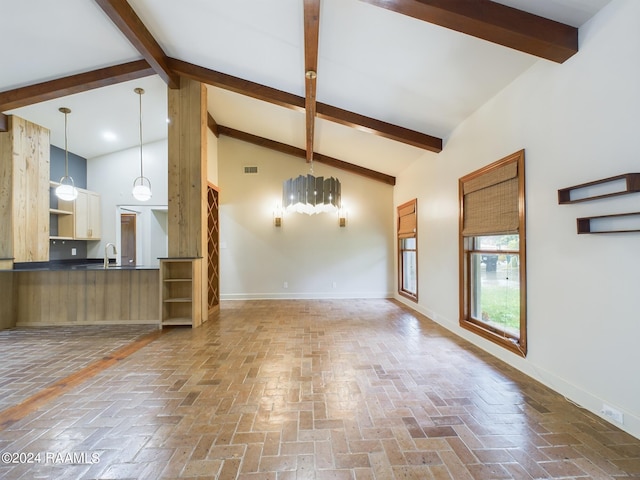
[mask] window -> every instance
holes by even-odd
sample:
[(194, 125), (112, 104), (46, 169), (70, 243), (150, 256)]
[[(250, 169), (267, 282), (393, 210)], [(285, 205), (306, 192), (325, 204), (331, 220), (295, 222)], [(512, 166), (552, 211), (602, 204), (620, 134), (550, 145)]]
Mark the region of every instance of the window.
[(399, 294), (404, 296), (414, 301), (418, 300), (417, 265), (417, 198), (398, 207), (398, 228), (397, 232), (398, 240), (398, 248), (399, 256), (398, 261), (399, 271), (398, 282)]
[(460, 325), (522, 356), (526, 356), (526, 280), (524, 150), (514, 154), (459, 179), (460, 224)]

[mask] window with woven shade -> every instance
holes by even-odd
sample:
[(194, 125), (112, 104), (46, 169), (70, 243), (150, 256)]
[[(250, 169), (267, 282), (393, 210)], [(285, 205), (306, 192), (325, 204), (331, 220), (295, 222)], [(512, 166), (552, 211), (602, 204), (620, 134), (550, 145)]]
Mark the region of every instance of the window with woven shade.
[(460, 227), (460, 325), (522, 356), (526, 356), (526, 310), (525, 199), (524, 149), (467, 175), (459, 179)]
[(397, 207), (398, 225), (397, 229), (398, 249), (398, 288), (399, 294), (417, 302), (418, 294), (417, 265), (417, 198)]

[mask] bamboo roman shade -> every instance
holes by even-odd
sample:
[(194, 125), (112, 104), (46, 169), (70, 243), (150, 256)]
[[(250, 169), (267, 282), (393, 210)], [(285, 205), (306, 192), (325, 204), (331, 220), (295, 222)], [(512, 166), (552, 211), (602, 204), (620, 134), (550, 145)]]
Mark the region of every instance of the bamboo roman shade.
[(497, 165), (471, 177), (463, 177), (460, 181), (461, 194), (463, 195), (463, 221), (462, 236), (469, 236), (517, 234), (519, 229), (519, 194), (518, 161), (511, 161), (507, 163)]
[(411, 238), (416, 236), (417, 227), (416, 208), (417, 200), (413, 200), (398, 207), (398, 238)]

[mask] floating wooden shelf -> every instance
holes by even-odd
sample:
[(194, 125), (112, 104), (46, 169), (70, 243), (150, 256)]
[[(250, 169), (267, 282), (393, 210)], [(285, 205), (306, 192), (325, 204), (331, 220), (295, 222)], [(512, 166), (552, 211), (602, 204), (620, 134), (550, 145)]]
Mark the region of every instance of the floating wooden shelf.
[(640, 192), (640, 173), (628, 173), (565, 188), (558, 190), (558, 200), (559, 204), (570, 204), (627, 194), (636, 192)]
[(617, 214), (577, 218), (577, 233), (582, 234), (624, 233), (633, 232), (640, 232), (640, 212), (633, 212), (629, 213)]

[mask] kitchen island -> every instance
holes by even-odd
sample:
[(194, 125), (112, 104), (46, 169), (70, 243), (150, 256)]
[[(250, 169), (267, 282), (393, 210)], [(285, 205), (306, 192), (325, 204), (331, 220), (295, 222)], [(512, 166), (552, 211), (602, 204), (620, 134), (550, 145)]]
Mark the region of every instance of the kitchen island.
[(0, 302), (1, 328), (38, 326), (130, 324), (160, 324), (159, 299), (159, 268), (153, 266), (119, 267), (113, 265), (105, 269), (102, 263), (78, 263), (34, 262), (30, 264), (15, 264), (14, 269), (0, 271)]

